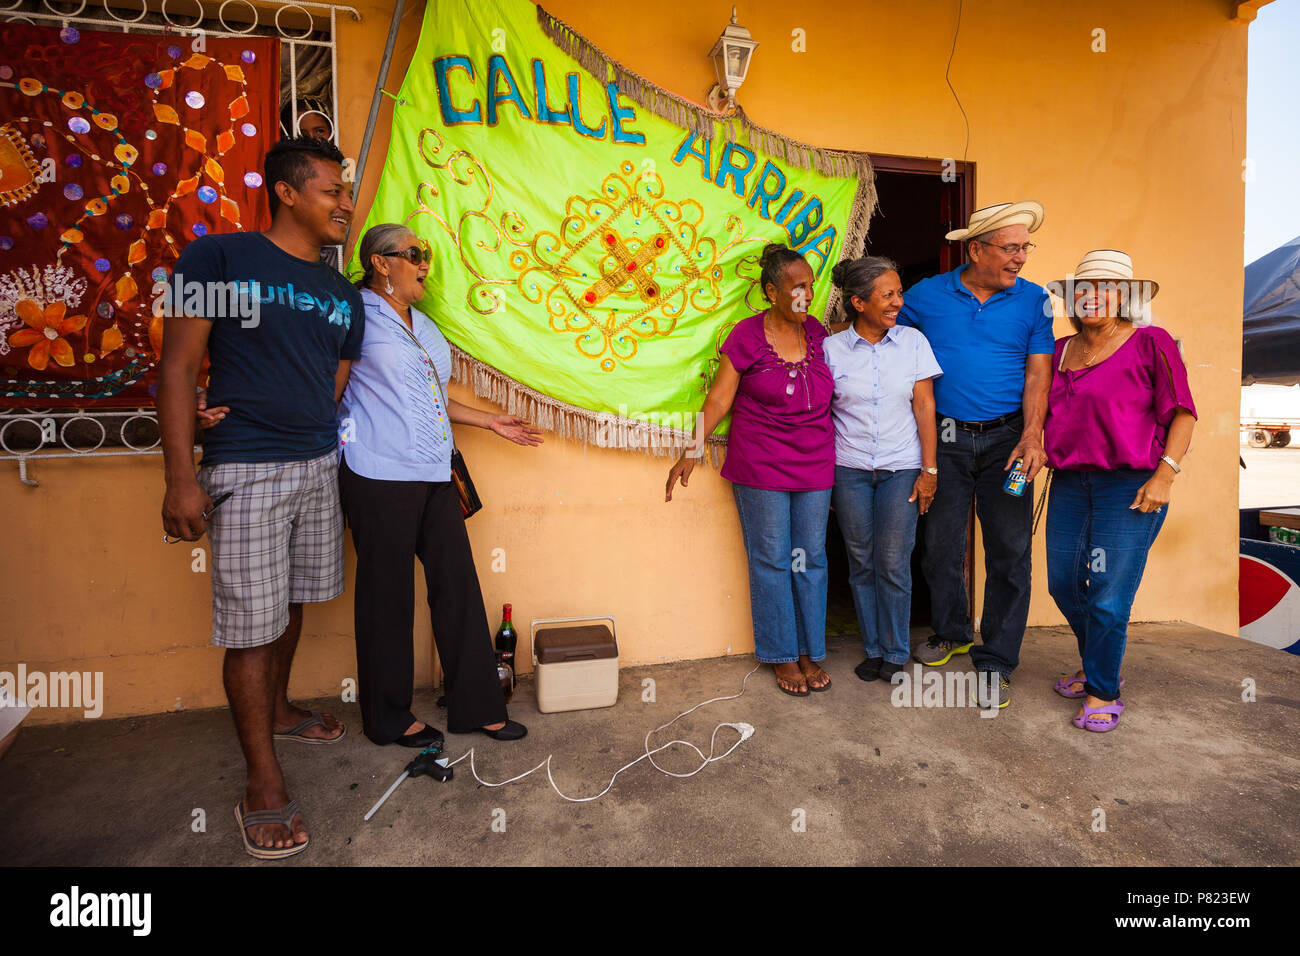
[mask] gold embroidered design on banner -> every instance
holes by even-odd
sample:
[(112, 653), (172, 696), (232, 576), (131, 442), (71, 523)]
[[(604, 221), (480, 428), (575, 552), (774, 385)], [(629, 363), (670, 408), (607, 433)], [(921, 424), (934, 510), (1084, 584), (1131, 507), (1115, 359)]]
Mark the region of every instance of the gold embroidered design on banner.
[[(477, 313), (486, 315), (500, 311), (504, 304), (501, 291), (495, 287), (515, 284), (513, 279), (491, 277), (488, 266), (476, 264), (480, 253), (494, 254), (500, 251), (503, 242), (526, 247), (526, 220), (516, 211), (505, 211), (495, 221), (487, 210), (495, 197), (494, 183), (483, 162), (465, 149), (457, 149), (449, 153), (444, 161), (438, 161), (445, 145), (442, 135), (433, 128), (423, 128), (418, 136), (418, 156), (430, 169), (443, 175), (456, 185), (467, 188), (477, 185), (483, 190), (483, 196), (474, 207), (463, 210), (453, 224), (432, 204), (442, 197), (442, 189), (437, 181), (421, 180), (416, 188), (416, 207), (402, 222), (408, 226), (420, 216), (431, 216), (452, 241), (463, 266), (477, 280), (470, 285), (466, 294), (467, 305)], [(499, 265), (493, 254), (491, 265)]]
[(667, 337), (687, 313), (707, 314), (723, 306), (723, 260), (739, 243), (762, 241), (747, 238), (739, 216), (727, 216), (722, 225), (723, 237), (702, 235), (706, 210), (694, 199), (673, 200), (665, 196), (664, 182), (651, 168), (638, 172), (632, 161), (622, 161), (617, 171), (604, 177), (598, 196), (570, 196), (558, 232), (540, 231), (526, 249), (512, 252), (509, 263), (518, 273), (517, 286), (529, 301), (545, 305), (553, 331), (572, 334), (574, 344), (581, 355), (596, 360), (601, 370), (612, 371), (635, 356), (642, 341)]

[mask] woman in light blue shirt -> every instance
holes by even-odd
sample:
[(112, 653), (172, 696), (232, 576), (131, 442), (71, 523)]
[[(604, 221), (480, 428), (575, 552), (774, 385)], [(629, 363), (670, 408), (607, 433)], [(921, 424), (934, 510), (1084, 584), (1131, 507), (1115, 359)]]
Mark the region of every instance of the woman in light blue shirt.
[(446, 398), (451, 362), (450, 346), (432, 321), (411, 304), (424, 296), (430, 249), (404, 225), (373, 226), (360, 241), (360, 260), (365, 271), (358, 283), (366, 309), (366, 326), (360, 358), (353, 363), (339, 411), (341, 448), (340, 491), (358, 558), (354, 596), (359, 698), (365, 735), (376, 743), (423, 747), (442, 742), (442, 733), (412, 715), (414, 592), (411, 563), (418, 557), (424, 568), (434, 635), (445, 678), (449, 730), (455, 734), (479, 730), (497, 739), (519, 739), (526, 733), (524, 726), (508, 719), (491, 643), (491, 634), (458, 495), (451, 481), (452, 422), (486, 428), (520, 445), (540, 445), (540, 431), (521, 418), (474, 409)]
[(851, 326), (826, 340), (825, 357), (835, 380), (832, 410), (836, 449), (834, 505), (850, 563), (850, 582), (866, 658), (854, 671), (862, 680), (889, 679), (905, 665), (910, 653), (911, 560), (918, 514), (926, 513), (937, 486), (937, 436), (932, 379), (943, 374), (922, 332), (895, 324), (904, 301), (896, 263), (884, 257), (865, 257), (836, 264), (831, 280), (840, 291)]

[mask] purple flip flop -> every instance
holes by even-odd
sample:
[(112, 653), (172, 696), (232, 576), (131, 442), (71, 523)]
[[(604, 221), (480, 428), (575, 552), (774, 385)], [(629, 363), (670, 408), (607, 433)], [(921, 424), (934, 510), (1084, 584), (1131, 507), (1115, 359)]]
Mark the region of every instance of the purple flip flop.
[[(1084, 714), (1072, 717), (1072, 723), (1078, 728), (1100, 733), (1109, 732), (1117, 727), (1125, 706), (1121, 700), (1117, 699), (1114, 703), (1101, 707), (1095, 708), (1084, 705)], [(1114, 717), (1109, 721), (1096, 720), (1093, 715), (1098, 714), (1108, 714)]]
[[(1082, 679), (1072, 676), (1059, 678), (1054, 684), (1053, 688), (1057, 694), (1069, 699), (1081, 699), (1087, 696), (1086, 690), (1082, 688), (1077, 692), (1070, 690), (1070, 685), (1079, 681)], [(1125, 683), (1125, 679), (1121, 675), (1119, 685), (1122, 690)]]

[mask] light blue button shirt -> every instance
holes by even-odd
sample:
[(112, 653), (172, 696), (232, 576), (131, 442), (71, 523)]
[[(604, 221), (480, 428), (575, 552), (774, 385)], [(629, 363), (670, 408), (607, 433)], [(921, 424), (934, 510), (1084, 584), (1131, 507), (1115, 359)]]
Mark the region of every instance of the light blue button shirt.
[(826, 339), (823, 352), (834, 377), (834, 392), (831, 410), (835, 433), (836, 465), (868, 470), (900, 470), (922, 467), (920, 438), (912, 405), (913, 387), (917, 381), (943, 375), (925, 336), (916, 329), (895, 325), (876, 346), (861, 337), (852, 326)]
[[(340, 448), (350, 469), (364, 477), (381, 480), (448, 482), (452, 449), (451, 424), (442, 400), (451, 369), (450, 346), (432, 321), (417, 309), (411, 308), (412, 323), (418, 346), (392, 307), (374, 291), (367, 289), (360, 292), (367, 312), (360, 358), (353, 363), (348, 384), (338, 411)], [(442, 385), (442, 392), (434, 390), (430, 360)]]

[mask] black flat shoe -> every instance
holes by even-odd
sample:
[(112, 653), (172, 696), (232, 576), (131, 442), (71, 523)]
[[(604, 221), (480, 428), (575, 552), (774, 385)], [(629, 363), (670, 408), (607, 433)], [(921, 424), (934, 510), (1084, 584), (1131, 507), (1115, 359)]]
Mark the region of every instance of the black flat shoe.
[(867, 657), (855, 667), (855, 673), (862, 681), (873, 681), (877, 679), (880, 674), (881, 669), (884, 662), (883, 658), (875, 658)]
[(504, 727), (497, 730), (489, 730), (485, 728), (477, 728), (476, 730), (496, 740), (510, 741), (521, 739), (527, 735), (527, 728), (520, 723), (507, 719)]
[(905, 665), (885, 661), (880, 668), (879, 678), (888, 683), (892, 683), (894, 676), (904, 670)]
[(424, 729), (398, 738), (393, 742), (402, 746), (414, 748), (424, 748), (436, 744), (441, 746), (445, 744), (445, 738), (441, 731), (427, 724)]

